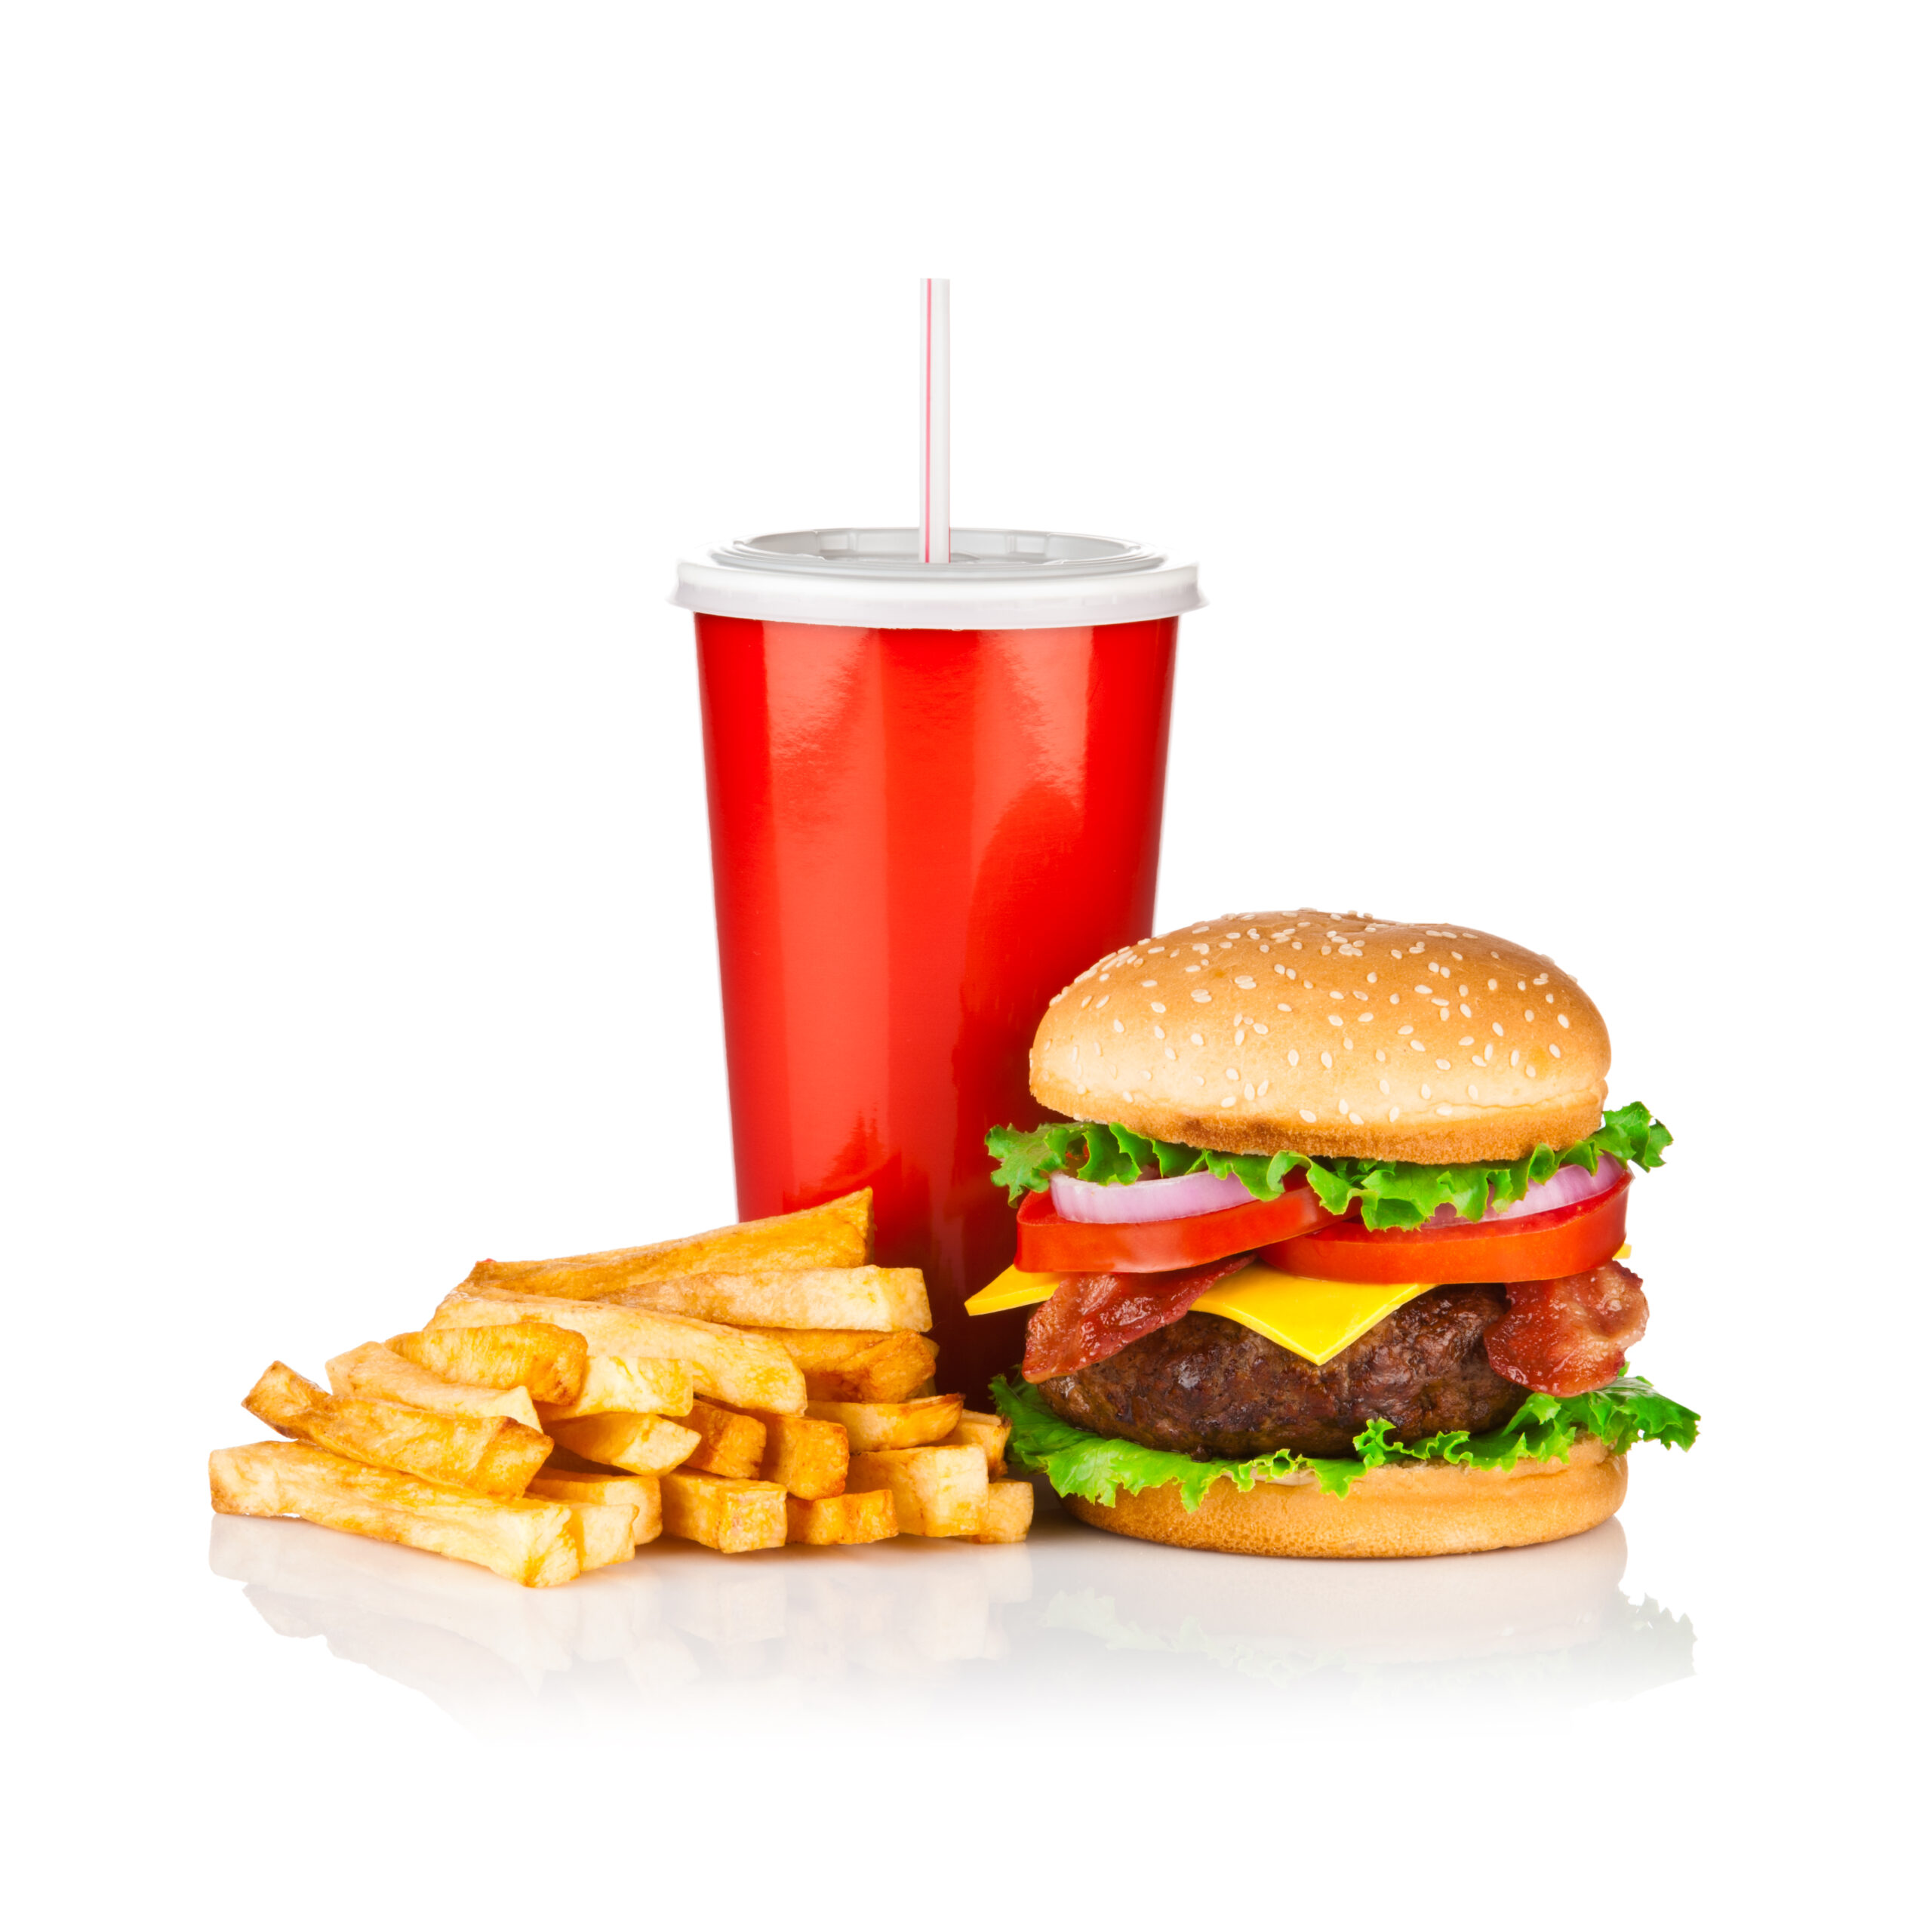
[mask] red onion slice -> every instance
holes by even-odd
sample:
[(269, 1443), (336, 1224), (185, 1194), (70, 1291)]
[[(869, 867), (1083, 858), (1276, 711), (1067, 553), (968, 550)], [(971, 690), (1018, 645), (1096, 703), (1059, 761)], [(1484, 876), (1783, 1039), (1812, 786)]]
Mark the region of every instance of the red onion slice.
[(1061, 1172), (1050, 1176), (1051, 1198), (1055, 1211), (1066, 1220), (1086, 1223), (1124, 1224), (1189, 1218), (1241, 1204), (1254, 1198), (1238, 1178), (1200, 1172), (1164, 1179), (1148, 1180), (1122, 1185), (1091, 1183)]
[[(1488, 1223), (1525, 1217), (1593, 1199), (1608, 1192), (1623, 1177), (1623, 1164), (1607, 1155), (1600, 1155), (1595, 1174), (1576, 1165), (1561, 1166), (1548, 1182), (1531, 1184), (1522, 1199), (1503, 1207), (1491, 1206), (1481, 1219)], [(1460, 1219), (1454, 1208), (1446, 1205), (1436, 1210), (1429, 1225), (1448, 1226)]]

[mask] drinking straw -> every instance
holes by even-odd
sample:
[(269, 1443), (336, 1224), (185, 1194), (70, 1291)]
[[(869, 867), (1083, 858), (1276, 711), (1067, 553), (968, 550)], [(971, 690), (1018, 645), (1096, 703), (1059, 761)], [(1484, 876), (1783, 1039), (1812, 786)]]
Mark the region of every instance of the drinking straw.
[(949, 279), (926, 278), (921, 283), (921, 445), (920, 561), (945, 564), (950, 561), (949, 442)]

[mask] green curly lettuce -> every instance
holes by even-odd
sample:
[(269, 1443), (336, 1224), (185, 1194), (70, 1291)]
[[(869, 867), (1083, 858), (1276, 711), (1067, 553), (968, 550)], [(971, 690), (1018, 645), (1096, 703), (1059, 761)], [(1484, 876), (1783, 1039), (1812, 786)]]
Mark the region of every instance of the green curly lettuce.
[(1542, 1461), (1565, 1457), (1580, 1436), (1595, 1436), (1614, 1455), (1646, 1439), (1688, 1450), (1698, 1435), (1699, 1414), (1657, 1392), (1646, 1380), (1626, 1375), (1597, 1390), (1568, 1398), (1532, 1392), (1503, 1427), (1481, 1435), (1447, 1430), (1407, 1445), (1391, 1440), (1391, 1424), (1377, 1418), (1354, 1438), (1354, 1458), (1309, 1458), (1285, 1450), (1244, 1460), (1197, 1459), (1084, 1431), (1056, 1415), (1032, 1386), (1017, 1378), (995, 1377), (991, 1389), (995, 1406), (1013, 1426), (1006, 1454), (1016, 1468), (1044, 1472), (1054, 1491), (1110, 1506), (1119, 1488), (1136, 1494), (1146, 1488), (1173, 1484), (1189, 1512), (1198, 1508), (1211, 1484), (1225, 1476), (1244, 1492), (1260, 1481), (1297, 1473), (1313, 1474), (1323, 1491), (1341, 1497), (1368, 1470), (1405, 1460), (1508, 1471), (1521, 1460)]
[(1016, 1205), (1027, 1192), (1044, 1191), (1057, 1171), (1102, 1184), (1125, 1184), (1155, 1174), (1163, 1179), (1198, 1171), (1238, 1179), (1257, 1199), (1276, 1199), (1296, 1172), (1303, 1171), (1321, 1206), (1338, 1216), (1359, 1200), (1364, 1225), (1373, 1230), (1419, 1226), (1446, 1204), (1468, 1221), (1479, 1220), (1487, 1209), (1521, 1201), (1530, 1186), (1549, 1180), (1562, 1165), (1579, 1165), (1593, 1174), (1605, 1155), (1647, 1171), (1659, 1167), (1673, 1136), (1639, 1101), (1607, 1114), (1595, 1133), (1560, 1153), (1542, 1143), (1515, 1163), (1435, 1166), (1350, 1157), (1315, 1158), (1300, 1153), (1235, 1154), (1149, 1138), (1113, 1122), (1051, 1122), (1029, 1131), (1001, 1125), (987, 1134), (986, 1145), (997, 1161), (993, 1177)]

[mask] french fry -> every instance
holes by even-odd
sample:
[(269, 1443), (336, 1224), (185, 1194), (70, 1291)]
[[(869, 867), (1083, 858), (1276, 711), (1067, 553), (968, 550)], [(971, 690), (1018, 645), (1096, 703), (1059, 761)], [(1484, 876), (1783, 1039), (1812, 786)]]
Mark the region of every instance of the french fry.
[(989, 1481), (979, 1527), (969, 1540), (983, 1544), (1018, 1543), (1024, 1540), (1034, 1514), (1035, 1494), (1032, 1484), (1022, 1481)]
[(758, 1473), (764, 1480), (778, 1483), (792, 1495), (808, 1500), (829, 1498), (840, 1494), (846, 1487), (851, 1444), (845, 1429), (836, 1423), (813, 1417), (767, 1417), (768, 1437), (763, 1462)]
[(698, 1274), (656, 1281), (597, 1297), (630, 1306), (679, 1314), (730, 1324), (773, 1328), (925, 1331), (931, 1327), (931, 1310), (922, 1275), (918, 1269), (863, 1266), (842, 1269), (770, 1269), (744, 1272)]
[(306, 1444), (267, 1441), (214, 1451), (209, 1461), (211, 1506), (222, 1515), (292, 1517), (366, 1537), (430, 1551), (481, 1565), (521, 1585), (543, 1586), (567, 1582), (580, 1572), (583, 1557), (571, 1509), (554, 1500), (488, 1499), (345, 1459)]
[(962, 1410), (957, 1428), (943, 1441), (949, 1446), (966, 1442), (977, 1442), (986, 1452), (989, 1480), (1001, 1478), (1005, 1472), (1004, 1450), (1011, 1432), (1011, 1424), (997, 1414)]
[(811, 1400), (838, 1401), (896, 1401), (905, 1400), (933, 1374), (937, 1347), (922, 1335), (900, 1331), (883, 1337), (866, 1331), (790, 1329), (757, 1326), (741, 1331), (776, 1343), (788, 1355), (801, 1373), (807, 1395)]
[(676, 1240), (544, 1261), (478, 1263), (463, 1285), (474, 1293), (500, 1287), (516, 1293), (574, 1298), (605, 1297), (651, 1282), (694, 1275), (781, 1269), (851, 1269), (869, 1265), (872, 1258), (872, 1194), (869, 1188), (799, 1213), (743, 1223)]
[(676, 1360), (689, 1364), (697, 1394), (732, 1407), (793, 1414), (802, 1412), (806, 1395), (804, 1378), (786, 1350), (756, 1331), (735, 1329), (697, 1319), (594, 1301), (572, 1301), (493, 1289), (479, 1296), (461, 1287), (446, 1296), (432, 1319), (429, 1330), (484, 1328), (508, 1321), (535, 1320), (553, 1322), (583, 1334), (593, 1353), (617, 1357)]
[[(539, 1404), (537, 1412), (544, 1423), (595, 1414), (623, 1412), (683, 1416), (691, 1409), (693, 1399), (693, 1375), (688, 1363), (593, 1354), (589, 1358), (580, 1392), (574, 1401), (562, 1404)], [(491, 1330), (478, 1329), (454, 1332), (486, 1335)]]
[(629, 1560), (635, 1552), (634, 1526), (638, 1510), (632, 1503), (566, 1501), (564, 1506), (571, 1512), (573, 1534), (577, 1543), (581, 1569), (587, 1571)]
[(549, 1426), (556, 1443), (589, 1462), (641, 1475), (657, 1475), (677, 1466), (698, 1446), (700, 1438), (695, 1430), (657, 1416), (612, 1413), (555, 1422)]
[(853, 1454), (848, 1477), (848, 1489), (861, 1491), (882, 1487), (891, 1491), (900, 1533), (934, 1537), (973, 1536), (980, 1531), (989, 1487), (983, 1454), (977, 1445), (915, 1447)]
[(245, 1407), (279, 1432), (349, 1459), (407, 1473), (429, 1481), (502, 1498), (518, 1497), (550, 1451), (546, 1437), (506, 1417), (486, 1418), (423, 1411), (393, 1402), (331, 1395), (278, 1361), (270, 1364), (243, 1401)]
[(740, 1481), (679, 1470), (666, 1473), (661, 1479), (664, 1527), (668, 1534), (691, 1540), (727, 1554), (782, 1546), (787, 1538), (784, 1491), (777, 1484), (754, 1481)]
[(574, 1330), (535, 1320), (500, 1324), (479, 1334), (439, 1328), (393, 1337), (388, 1345), (394, 1352), (446, 1379), (500, 1389), (525, 1387), (534, 1402), (568, 1404), (576, 1399), (583, 1386), (589, 1350), (583, 1337)]
[(331, 1359), (325, 1366), (331, 1388), (337, 1395), (389, 1401), (438, 1412), (483, 1417), (505, 1416), (535, 1430), (541, 1426), (528, 1391), (521, 1386), (505, 1389), (449, 1381), (379, 1343), (372, 1341)]
[(840, 1424), (846, 1429), (852, 1450), (863, 1451), (928, 1445), (946, 1441), (960, 1421), (963, 1401), (958, 1395), (927, 1397), (902, 1402), (844, 1402), (808, 1401), (808, 1415)]
[(546, 1468), (532, 1479), (526, 1495), (562, 1502), (567, 1505), (611, 1504), (630, 1507), (633, 1515), (630, 1533), (634, 1547), (655, 1540), (662, 1531), (662, 1512), (660, 1481), (656, 1476), (637, 1475), (599, 1475), (565, 1473)]
[(889, 1538), (897, 1534), (897, 1520), (892, 1493), (886, 1489), (843, 1494), (811, 1500), (788, 1494), (786, 1501), (788, 1542), (823, 1546), (860, 1544)]
[(765, 1423), (753, 1417), (700, 1401), (694, 1402), (685, 1420), (687, 1426), (697, 1432), (700, 1441), (679, 1466), (725, 1478), (746, 1480), (758, 1478), (766, 1448), (768, 1429)]

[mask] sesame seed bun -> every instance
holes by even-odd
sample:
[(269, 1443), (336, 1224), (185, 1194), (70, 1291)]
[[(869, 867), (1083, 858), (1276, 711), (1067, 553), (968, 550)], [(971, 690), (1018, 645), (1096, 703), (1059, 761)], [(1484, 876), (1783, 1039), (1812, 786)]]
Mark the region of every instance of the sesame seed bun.
[(1560, 1149), (1586, 1137), (1600, 1124), (1611, 1049), (1601, 1015), (1574, 981), (1546, 957), (1495, 936), (1457, 927), (1402, 924), (1306, 909), (1234, 915), (1161, 934), (1102, 958), (1053, 1000), (1036, 1032), (1029, 1059), (1031, 1091), (1045, 1106), (1075, 1118), (1117, 1121), (1141, 1134), (1226, 1151), (1371, 1157), (1436, 1164), (1522, 1158), (1540, 1142)]
[(1069, 1495), (1060, 1500), (1072, 1515), (1092, 1526), (1149, 1541), (1240, 1554), (1329, 1558), (1424, 1556), (1487, 1550), (1555, 1541), (1591, 1529), (1616, 1512), (1627, 1491), (1625, 1457), (1609, 1456), (1600, 1441), (1580, 1439), (1565, 1460), (1518, 1464), (1510, 1472), (1423, 1464), (1368, 1470), (1342, 1498), (1323, 1492), (1312, 1474), (1260, 1483), (1244, 1494), (1225, 1478), (1211, 1484), (1198, 1510), (1186, 1512), (1174, 1484), (1118, 1494), (1111, 1506)]

